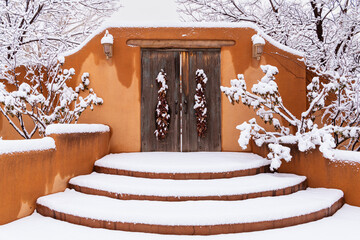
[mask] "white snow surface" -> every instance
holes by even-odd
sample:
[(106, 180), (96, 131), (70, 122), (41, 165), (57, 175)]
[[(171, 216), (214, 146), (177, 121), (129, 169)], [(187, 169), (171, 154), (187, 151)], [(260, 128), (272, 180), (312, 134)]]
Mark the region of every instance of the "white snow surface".
[(105, 197), (80, 193), (73, 190), (69, 190), (39, 198), (37, 203), (59, 212), (87, 218), (94, 219), (117, 222), (137, 223), (161, 225), (174, 226), (187, 226), (185, 225), (199, 226), (244, 223), (269, 221), (298, 216), (307, 214), (328, 208), (343, 196), (343, 191), (332, 189), (317, 188), (300, 191), (289, 195), (273, 197), (266, 197), (236, 201), (189, 201), (177, 202), (155, 201), (127, 200), (121, 200)]
[(226, 234), (207, 236), (164, 235), (133, 232), (120, 231), (86, 227), (65, 222), (42, 216), (37, 213), (32, 215), (5, 225), (0, 225), (0, 239), (9, 240), (20, 240), (24, 239), (29, 240), (61, 240), (65, 239), (80, 240), (111, 240), (115, 239), (136, 240), (265, 240), (302, 240), (306, 239), (313, 240), (323, 239), (330, 240), (337, 240), (341, 239), (352, 240), (358, 240), (360, 233), (360, 207), (351, 206), (346, 204), (331, 217), (308, 223), (289, 227), (269, 230), (252, 232), (231, 234)]
[(265, 45), (265, 40), (257, 34), (256, 34), (254, 35), (253, 35), (251, 39), (252, 39), (253, 44), (261, 44)]
[(252, 153), (236, 152), (193, 152), (189, 153), (167, 152), (144, 152), (140, 153), (130, 153), (110, 154), (94, 162), (96, 166), (133, 171), (160, 173), (210, 173), (234, 171), (256, 168), (268, 165), (272, 162), (258, 155)]
[(106, 125), (100, 124), (52, 124), (46, 127), (46, 135), (55, 134), (60, 134), (79, 133), (86, 133), (105, 132), (109, 132), (110, 128)]
[(345, 150), (333, 150), (334, 156), (334, 161), (338, 161), (355, 162), (360, 163), (360, 152)]
[[(283, 136), (278, 138), (280, 143), (291, 144), (296, 144), (298, 140), (296, 136), (292, 135), (288, 135), (290, 136)], [(276, 120), (278, 121), (277, 118)]]
[(154, 179), (140, 178), (125, 176), (93, 173), (89, 175), (79, 176), (71, 179), (69, 183), (84, 187), (112, 192), (112, 193), (154, 196), (171, 196), (175, 197), (188, 196), (213, 196), (236, 195), (260, 192), (276, 190), (294, 186), (304, 181), (307, 177), (290, 174), (267, 173), (250, 176), (225, 179), (197, 180), (182, 180)]
[(113, 44), (114, 38), (113, 39), (113, 35), (110, 34), (108, 30), (106, 30), (105, 34), (101, 40), (101, 44), (107, 44), (105, 43), (109, 44)]
[(45, 137), (40, 139), (18, 140), (0, 140), (0, 154), (10, 154), (18, 152), (38, 151), (42, 151), (51, 149), (55, 149), (56, 147), (54, 139), (50, 137)]

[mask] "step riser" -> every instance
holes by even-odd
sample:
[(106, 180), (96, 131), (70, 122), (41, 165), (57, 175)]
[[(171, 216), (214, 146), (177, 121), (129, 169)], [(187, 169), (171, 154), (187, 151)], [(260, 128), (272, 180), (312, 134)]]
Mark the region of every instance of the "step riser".
[(119, 169), (115, 169), (97, 166), (94, 166), (94, 171), (100, 173), (110, 174), (115, 175), (120, 175), (136, 177), (144, 178), (165, 179), (187, 180), (188, 179), (216, 179), (229, 178), (247, 176), (255, 175), (261, 173), (266, 173), (270, 172), (269, 166), (265, 166), (257, 168), (243, 170), (227, 172), (213, 173), (161, 173), (145, 172), (131, 171)]
[(55, 211), (49, 208), (39, 204), (37, 204), (37, 212), (44, 216), (53, 217), (53, 218), (71, 223), (96, 228), (104, 228), (114, 230), (118, 230), (140, 232), (151, 233), (185, 235), (209, 235), (218, 234), (235, 233), (266, 230), (269, 229), (287, 227), (314, 221), (333, 215), (337, 210), (343, 206), (344, 202), (344, 198), (341, 198), (330, 207), (322, 210), (305, 215), (278, 220), (249, 223), (219, 225), (203, 226), (170, 226), (133, 223), (113, 222), (80, 217)]
[(162, 201), (177, 201), (200, 200), (225, 200), (223, 201), (244, 200), (254, 198), (263, 197), (276, 196), (287, 195), (301, 190), (305, 190), (307, 187), (307, 180), (297, 185), (278, 190), (244, 194), (236, 195), (212, 196), (199, 196), (195, 197), (189, 196), (173, 197), (169, 196), (163, 197), (165, 196), (150, 196), (142, 195), (122, 194), (114, 193), (96, 189), (85, 187), (80, 186), (69, 183), (69, 188), (74, 189), (79, 192), (87, 194), (97, 195), (109, 197), (124, 200), (139, 200)]

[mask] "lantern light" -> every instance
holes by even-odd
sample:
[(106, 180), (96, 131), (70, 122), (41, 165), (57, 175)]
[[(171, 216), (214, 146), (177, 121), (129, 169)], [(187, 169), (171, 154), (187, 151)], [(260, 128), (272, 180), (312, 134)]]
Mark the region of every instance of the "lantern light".
[(252, 49), (252, 57), (258, 59), (256, 60), (260, 60), (261, 56), (262, 56), (265, 43), (265, 40), (257, 34), (255, 35), (253, 35), (251, 39), (252, 39), (252, 44), (253, 42)]
[(104, 36), (101, 40), (101, 44), (103, 45), (104, 52), (106, 56), (107, 59), (111, 58), (113, 54), (113, 42), (114, 40), (112, 35), (110, 34), (109, 33), (107, 29)]

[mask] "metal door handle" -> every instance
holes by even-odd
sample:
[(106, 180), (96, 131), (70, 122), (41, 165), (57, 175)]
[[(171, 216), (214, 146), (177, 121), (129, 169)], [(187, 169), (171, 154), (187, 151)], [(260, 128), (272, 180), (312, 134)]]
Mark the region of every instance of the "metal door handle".
[(175, 113), (177, 116), (178, 112), (178, 100), (176, 100), (175, 103)]
[(187, 100), (184, 100), (184, 113), (187, 114)]

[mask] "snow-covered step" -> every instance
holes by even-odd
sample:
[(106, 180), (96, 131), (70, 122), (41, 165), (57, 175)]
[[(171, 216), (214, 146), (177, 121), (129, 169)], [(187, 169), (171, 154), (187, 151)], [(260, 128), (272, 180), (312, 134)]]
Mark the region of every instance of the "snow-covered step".
[(39, 198), (37, 202), (37, 211), (44, 216), (49, 216), (72, 223), (93, 227), (131, 231), (170, 234), (203, 235), (252, 231), (290, 226), (316, 220), (329, 216), (336, 212), (343, 205), (343, 191), (331, 189), (308, 189), (288, 195), (275, 197), (266, 197), (237, 201), (187, 201), (177, 202), (133, 200), (119, 200), (101, 196), (89, 195), (70, 190)]
[(79, 176), (71, 179), (69, 183), (69, 187), (83, 193), (106, 196), (119, 199), (173, 201), (196, 200), (240, 200), (258, 197), (271, 196), (276, 196), (289, 194), (306, 189), (306, 177), (292, 174), (266, 173), (250, 176), (219, 179), (195, 180), (154, 179), (95, 173), (89, 175)]
[(205, 179), (226, 178), (253, 175), (260, 173), (267, 172), (269, 168), (270, 161), (258, 155), (251, 153), (217, 152), (193, 152), (189, 153), (167, 152), (144, 152), (140, 153), (132, 153), (110, 154), (95, 162), (95, 172), (149, 178), (174, 179)]

